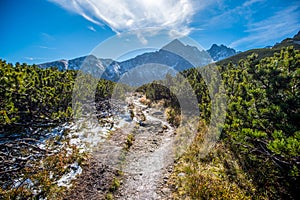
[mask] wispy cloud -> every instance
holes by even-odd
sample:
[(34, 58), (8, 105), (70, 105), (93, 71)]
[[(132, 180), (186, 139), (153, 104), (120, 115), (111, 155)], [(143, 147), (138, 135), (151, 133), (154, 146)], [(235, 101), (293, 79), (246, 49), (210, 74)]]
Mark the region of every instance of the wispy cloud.
[(45, 58), (35, 57), (24, 57), (24, 59), (31, 61), (43, 60)]
[(88, 28), (90, 31), (97, 32), (97, 30), (92, 26), (88, 26)]
[(44, 49), (55, 50), (57, 48), (45, 46), (41, 45), (39, 45), (38, 48)]
[(232, 28), (241, 18), (245, 21), (251, 19), (253, 14), (255, 13), (255, 8), (252, 8), (267, 1), (265, 0), (249, 0), (235, 7), (227, 7), (226, 2), (223, 0), (219, 0), (218, 3), (218, 8), (221, 10), (218, 10), (216, 14), (210, 18), (204, 23), (204, 27), (209, 27), (209, 28), (213, 27), (224, 28)]
[(238, 40), (231, 43), (230, 47), (235, 47), (249, 44), (254, 45), (263, 45), (273, 40), (279, 39), (287, 35), (295, 32), (299, 29), (300, 25), (300, 5), (294, 5), (282, 10), (277, 12), (272, 16), (264, 20), (254, 23), (248, 24), (245, 32), (248, 33), (248, 36)]
[(55, 37), (47, 33), (43, 32), (39, 34), (41, 35), (40, 36), (42, 40), (47, 41), (54, 41), (55, 39)]
[(158, 1), (142, 0), (115, 0), (111, 1), (103, 0), (74, 0), (70, 1), (66, 0), (50, 0), (66, 9), (79, 14), (88, 20), (96, 24), (100, 25), (103, 23), (107, 24), (113, 30), (118, 33), (125, 31), (141, 30), (145, 28), (152, 27), (171, 30), (184, 35), (189, 34), (192, 29), (189, 26), (193, 16), (197, 10), (203, 9), (208, 3), (204, 0), (162, 0)]
[(244, 2), (242, 6), (243, 7), (251, 6), (252, 5), (259, 2), (263, 2), (266, 0), (249, 0), (245, 2)]
[(95, 28), (92, 26), (88, 26), (87, 28), (92, 31), (95, 32), (97, 32)]

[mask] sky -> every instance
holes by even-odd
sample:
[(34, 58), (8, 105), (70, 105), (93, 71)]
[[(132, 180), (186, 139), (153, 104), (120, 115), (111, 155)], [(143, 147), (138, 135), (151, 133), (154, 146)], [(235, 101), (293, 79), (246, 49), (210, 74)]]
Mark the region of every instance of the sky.
[[(264, 0), (248, 0), (244, 1), (234, 0), (157, 0), (153, 1), (147, 0), (27, 0), (0, 0), (0, 58), (10, 63), (21, 62), (19, 63), (37, 64), (62, 59), (70, 59), (89, 54), (97, 45), (111, 38), (126, 32), (133, 32), (142, 42), (147, 42), (147, 35), (157, 34), (162, 29), (168, 30), (171, 38), (186, 36), (190, 37), (206, 49), (210, 48), (211, 44), (223, 44), (238, 50), (243, 51), (254, 48), (260, 48), (274, 44), (288, 37), (293, 37), (300, 29), (300, 0), (274, 0), (270, 1)], [(155, 30), (150, 33), (145, 31), (149, 27)]]

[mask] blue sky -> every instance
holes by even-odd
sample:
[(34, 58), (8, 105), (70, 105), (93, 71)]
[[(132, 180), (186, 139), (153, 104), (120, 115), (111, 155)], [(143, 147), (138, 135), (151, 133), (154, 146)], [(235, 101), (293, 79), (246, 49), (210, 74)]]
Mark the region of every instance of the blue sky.
[(12, 63), (18, 62), (39, 63), (61, 59), (69, 59), (89, 54), (98, 44), (117, 34), (128, 31), (134, 31), (141, 40), (145, 40), (143, 30), (148, 27), (162, 28), (167, 29), (175, 36), (188, 36), (195, 40), (207, 50), (214, 43), (226, 45), (242, 51), (249, 49), (262, 47), (276, 43), (287, 37), (293, 37), (300, 29), (300, 0), (275, 0), (271, 1), (263, 0), (248, 0), (244, 1), (230, 0), (163, 0), (159, 1), (139, 0), (114, 0), (110, 1), (102, 0), (15, 0), (1, 0), (0, 5), (0, 58)]

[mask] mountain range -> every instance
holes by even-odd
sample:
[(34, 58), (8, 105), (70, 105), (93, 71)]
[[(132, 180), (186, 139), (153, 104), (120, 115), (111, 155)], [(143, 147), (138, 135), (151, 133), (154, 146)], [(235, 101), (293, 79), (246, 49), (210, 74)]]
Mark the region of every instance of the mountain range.
[[(175, 75), (176, 73), (195, 66), (203, 66), (215, 61), (235, 55), (237, 52), (233, 49), (227, 47), (223, 45), (219, 46), (215, 44), (207, 51), (201, 50), (194, 46), (186, 45), (177, 39), (175, 39), (157, 51), (145, 53), (124, 61), (120, 62), (110, 59), (97, 58), (96, 56), (92, 55), (85, 56), (69, 60), (60, 60), (37, 65), (42, 68), (56, 67), (60, 70), (75, 70), (84, 69), (93, 74), (100, 74), (102, 78), (114, 81), (119, 81), (121, 77), (122, 80), (132, 85), (139, 84), (143, 84), (155, 80), (162, 79), (167, 74)], [(132, 76), (135, 78), (134, 82), (130, 82)]]
[(141, 84), (164, 78), (167, 73), (173, 75), (179, 72), (194, 66), (203, 66), (215, 61), (218, 64), (225, 64), (231, 62), (235, 65), (241, 58), (245, 58), (253, 53), (258, 54), (258, 59), (273, 55), (276, 52), (280, 52), (282, 47), (293, 46), (297, 49), (300, 49), (300, 31), (292, 38), (287, 38), (273, 46), (268, 46), (264, 48), (257, 49), (253, 49), (243, 52), (237, 52), (235, 49), (229, 48), (224, 45), (218, 45), (214, 44), (207, 51), (203, 50), (200, 50), (196, 47), (184, 44), (180, 41), (176, 39), (166, 45), (159, 50), (154, 52), (150, 52), (142, 54), (130, 59), (120, 62), (110, 59), (97, 58), (96, 56), (92, 55), (85, 56), (69, 60), (60, 60), (37, 65), (42, 68), (56, 67), (60, 70), (78, 70), (84, 68), (92, 74), (101, 74), (101, 77), (113, 81), (120, 81), (120, 79), (132, 85)]

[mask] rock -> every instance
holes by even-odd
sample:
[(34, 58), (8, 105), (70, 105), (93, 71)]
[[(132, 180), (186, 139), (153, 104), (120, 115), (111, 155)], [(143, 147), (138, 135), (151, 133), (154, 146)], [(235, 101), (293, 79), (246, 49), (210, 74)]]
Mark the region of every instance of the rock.
[(146, 107), (142, 107), (142, 111), (146, 111), (148, 108)]
[(168, 188), (164, 188), (160, 191), (165, 195), (168, 195), (166, 194), (170, 193), (170, 189)]
[(167, 177), (169, 176), (165, 176), (163, 179), (165, 184), (166, 183), (167, 183), (169, 178)]
[(185, 176), (185, 173), (182, 172), (180, 173), (176, 176), (181, 177)]
[(163, 115), (163, 113), (159, 111), (152, 113), (153, 116), (162, 115)]

